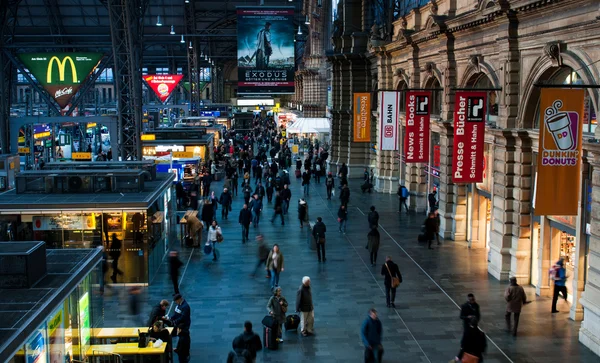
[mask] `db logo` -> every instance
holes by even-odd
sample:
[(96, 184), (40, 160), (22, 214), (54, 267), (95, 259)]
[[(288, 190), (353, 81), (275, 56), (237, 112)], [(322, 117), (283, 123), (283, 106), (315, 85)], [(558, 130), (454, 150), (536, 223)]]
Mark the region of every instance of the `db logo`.
[(394, 131), (394, 130), (393, 126), (389, 125), (388, 125), (384, 127), (384, 137), (393, 137)]

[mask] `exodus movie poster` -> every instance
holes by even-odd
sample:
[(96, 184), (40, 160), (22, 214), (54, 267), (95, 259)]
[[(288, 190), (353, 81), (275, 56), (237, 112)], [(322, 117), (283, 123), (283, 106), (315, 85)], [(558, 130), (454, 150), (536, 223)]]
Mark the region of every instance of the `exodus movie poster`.
[(238, 94), (294, 94), (295, 50), (295, 45), (294, 41), (295, 31), (293, 23), (294, 7), (237, 7), (238, 56)]

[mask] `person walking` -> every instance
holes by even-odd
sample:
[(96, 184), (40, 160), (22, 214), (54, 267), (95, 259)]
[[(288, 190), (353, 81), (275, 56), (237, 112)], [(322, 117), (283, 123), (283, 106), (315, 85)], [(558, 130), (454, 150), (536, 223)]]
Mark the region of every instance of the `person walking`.
[(258, 196), (255, 195), (252, 200), (252, 202), (250, 206), (250, 208), (252, 212), (252, 220), (254, 228), (257, 228), (260, 220), (260, 217), (263, 207), (262, 201), (259, 200)]
[(272, 201), (273, 194), (274, 192), (273, 179), (270, 175), (266, 180), (266, 192), (268, 203), (271, 203)]
[(258, 183), (255, 189), (254, 194), (258, 196), (261, 201), (262, 202), (265, 195), (265, 189), (261, 181), (258, 181)]
[(183, 262), (179, 258), (178, 251), (171, 250), (169, 255), (169, 259), (170, 275), (173, 286), (174, 292), (173, 296), (180, 293), (179, 288), (179, 269), (183, 266)]
[(232, 196), (228, 189), (229, 188), (224, 188), (224, 189), (221, 195), (220, 194), (219, 202), (222, 206), (222, 218), (224, 219), (228, 219), (228, 214), (231, 209), (232, 200)]
[(403, 185), (399, 185), (398, 189), (397, 194), (399, 198), (399, 208), (398, 213), (402, 213), (402, 206), (404, 205), (406, 212), (406, 214), (409, 214), (409, 210), (407, 204), (407, 200), (409, 196), (409, 192), (407, 188)]
[(556, 263), (553, 272), (553, 276), (551, 276), (554, 281), (554, 286), (552, 304), (552, 313), (557, 313), (559, 312), (556, 307), (559, 295), (561, 293), (566, 303), (568, 294), (566, 284), (567, 275), (566, 277), (566, 270), (564, 267), (564, 260), (562, 256)]
[(281, 293), (282, 291), (280, 287), (276, 287), (273, 291), (273, 295), (269, 300), (266, 307), (269, 314), (274, 318), (275, 322), (274, 326), (275, 330), (274, 334), (276, 334), (278, 342), (283, 342), (282, 335), (282, 325), (285, 321), (288, 303)]
[(381, 269), (381, 275), (384, 276), (384, 284), (386, 292), (386, 306), (396, 308), (395, 304), (396, 290), (399, 285), (402, 281), (402, 276), (399, 269), (398, 265), (392, 261), (392, 256), (386, 256), (386, 261), (383, 265)]
[(481, 318), (480, 309), (479, 305), (476, 301), (474, 294), (470, 293), (467, 296), (467, 301), (461, 306), (460, 319), (463, 320), (463, 327), (465, 332), (469, 325), (471, 318), (476, 318), (477, 322), (479, 322)]
[(345, 182), (342, 187), (342, 189), (340, 193), (340, 198), (341, 204), (347, 207), (347, 206), (349, 202), (350, 195), (350, 191), (347, 184)]
[(432, 213), (437, 209), (437, 197), (436, 199), (437, 191), (435, 190), (433, 190), (428, 196), (429, 212)]
[(380, 243), (380, 234), (376, 226), (373, 226), (370, 230), (367, 236), (367, 244), (366, 248), (369, 250), (371, 267), (376, 265), (377, 255)]
[(437, 241), (437, 245), (441, 245), (440, 238), (440, 233), (441, 220), (439, 215), (439, 211), (437, 208), (434, 213), (434, 217), (436, 224), (435, 222), (436, 227), (435, 236)]
[(183, 209), (185, 204), (185, 191), (181, 181), (177, 181), (175, 188), (176, 192), (177, 206), (178, 209)]
[(332, 193), (334, 189), (335, 183), (334, 178), (331, 172), (329, 172), (326, 178), (325, 182), (327, 194), (327, 200), (331, 200)]
[(437, 222), (435, 218), (435, 214), (433, 212), (429, 213), (428, 217), (424, 222), (424, 231), (425, 237), (428, 242), (428, 247), (429, 249), (433, 249), (431, 245), (436, 233), (437, 227)]
[(201, 215), (201, 219), (204, 223), (206, 226), (206, 228), (209, 228), (211, 224), (215, 217), (214, 214), (214, 209), (211, 204), (210, 199), (207, 198), (203, 204)]
[(370, 209), (370, 213), (369, 211), (368, 218), (369, 228), (378, 227), (379, 221), (379, 215), (377, 211), (376, 210), (375, 206), (371, 206)]
[(301, 198), (298, 203), (298, 220), (299, 218), (301, 228), (303, 228), (303, 223), (307, 221), (308, 221), (308, 208), (307, 204), (305, 200)]
[(257, 352), (262, 350), (262, 343), (260, 339), (259, 335), (253, 332), (253, 324), (249, 321), (245, 321), (244, 325), (244, 329), (243, 333), (236, 337), (232, 342), (232, 347), (237, 355), (242, 355), (244, 350), (248, 352), (253, 363), (256, 360)]
[(271, 223), (273, 223), (278, 214), (279, 215), (281, 219), (281, 225), (285, 224), (283, 215), (283, 211), (282, 207), (283, 203), (283, 199), (280, 195), (280, 192), (276, 192), (276, 195), (274, 203), (274, 213), (271, 219)]
[(302, 184), (304, 192), (304, 196), (308, 196), (309, 195), (310, 185), (311, 176), (310, 173), (310, 169), (307, 169), (302, 175)]
[(378, 318), (377, 311), (373, 308), (369, 310), (369, 314), (362, 324), (361, 329), (361, 338), (365, 347), (364, 360), (365, 363), (381, 363), (383, 354), (382, 337), (382, 323)]
[(248, 204), (250, 200), (252, 192), (252, 188), (250, 187), (249, 183), (246, 183), (242, 188), (242, 192), (245, 204)]
[(300, 321), (300, 326), (301, 334), (306, 337), (313, 334), (314, 324), (314, 310), (311, 287), (311, 282), (310, 277), (304, 276), (302, 279), (302, 283), (297, 292), (296, 301), (296, 309), (295, 311), (300, 313), (301, 320)]
[(348, 219), (347, 213), (346, 206), (342, 204), (338, 210), (337, 216), (338, 218), (339, 228), (339, 232), (343, 232), (344, 234), (346, 233), (346, 229), (347, 217)]
[(239, 223), (242, 227), (242, 243), (244, 243), (248, 240), (249, 230), (250, 222), (251, 224), (253, 218), (252, 216), (252, 212), (248, 209), (248, 205), (246, 204), (245, 203), (240, 211), (238, 221)]
[(211, 204), (213, 208), (213, 214), (215, 217), (216, 220), (216, 213), (218, 209), (219, 200), (216, 196), (215, 192), (213, 191), (210, 192), (210, 197), (209, 197)]
[(280, 195), (282, 199), (282, 205), (283, 215), (287, 215), (292, 195), (291, 191), (288, 184), (284, 184), (282, 189), (280, 193)]
[(217, 261), (218, 259), (216, 249), (216, 245), (219, 241), (220, 238), (222, 241), (222, 231), (220, 226), (218, 226), (217, 221), (213, 220), (208, 230), (207, 241), (207, 243), (211, 243), (213, 248), (212, 247), (213, 257), (213, 261)]
[(235, 197), (236, 196), (238, 195), (238, 172), (236, 171), (234, 171), (231, 178), (232, 193)]
[(279, 245), (275, 243), (267, 258), (266, 267), (267, 271), (270, 271), (271, 279), (271, 289), (278, 287), (280, 273), (284, 271), (284, 259), (283, 255), (279, 249)]
[[(517, 330), (519, 322), (519, 319), (522, 308), (522, 306), (528, 303), (525, 292), (522, 286), (518, 285), (516, 276), (509, 279), (509, 285), (506, 289), (504, 293), (504, 297), (507, 303), (505, 317), (506, 327), (508, 332), (512, 332), (513, 337), (517, 335)], [(515, 315), (514, 316), (514, 323), (511, 330), (511, 314)]]
[(117, 237), (117, 236), (114, 232), (112, 236), (110, 255), (112, 258), (112, 268), (113, 272), (111, 278), (112, 282), (115, 283), (117, 282), (117, 275), (123, 275), (123, 273), (118, 267), (118, 261), (121, 255), (122, 243)]
[(253, 272), (250, 276), (253, 277), (255, 276), (257, 271), (260, 266), (265, 265), (267, 272), (266, 278), (271, 278), (271, 273), (268, 269), (267, 263), (268, 257), (271, 251), (264, 241), (264, 238), (262, 234), (256, 235), (257, 246), (257, 253), (258, 261)]
[(326, 242), (325, 234), (326, 232), (326, 225), (322, 221), (322, 217), (317, 217), (317, 221), (313, 227), (313, 236), (316, 242), (317, 253), (319, 262), (323, 261), (324, 263), (326, 260), (325, 244)]
[(461, 347), (458, 355), (454, 359), (455, 362), (464, 362), (468, 356), (470, 362), (476, 362), (483, 363), (483, 354), (487, 347), (487, 341), (485, 333), (478, 328), (478, 320), (474, 317), (469, 320), (461, 341)]

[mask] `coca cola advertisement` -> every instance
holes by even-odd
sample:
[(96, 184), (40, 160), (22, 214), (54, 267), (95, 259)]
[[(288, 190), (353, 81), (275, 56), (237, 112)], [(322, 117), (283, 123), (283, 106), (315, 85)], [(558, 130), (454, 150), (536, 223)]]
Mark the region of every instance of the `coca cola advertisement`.
[(146, 82), (150, 88), (154, 91), (156, 95), (162, 103), (165, 103), (166, 101), (182, 79), (183, 75), (179, 74), (173, 75), (166, 74), (168, 75), (148, 75), (143, 77)]
[(406, 159), (406, 163), (429, 163), (430, 138), (430, 111), (431, 93), (428, 91), (410, 91), (406, 93), (406, 123), (404, 149)]
[(457, 91), (455, 98), (454, 125), (453, 155), (452, 160), (452, 177), (453, 183), (479, 183), (483, 181), (484, 161), (484, 142), (487, 96), (485, 92), (465, 91)]

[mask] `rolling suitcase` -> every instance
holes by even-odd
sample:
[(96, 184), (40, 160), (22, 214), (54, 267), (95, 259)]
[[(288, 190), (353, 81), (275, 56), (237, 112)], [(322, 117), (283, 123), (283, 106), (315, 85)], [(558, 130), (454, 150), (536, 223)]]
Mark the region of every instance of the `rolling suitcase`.
[(288, 315), (286, 318), (285, 324), (284, 324), (286, 331), (293, 330), (297, 330), (298, 327), (300, 322), (300, 318), (298, 315), (292, 314), (294, 315)]
[(263, 343), (265, 348), (272, 350), (277, 350), (278, 348), (278, 344), (277, 337), (274, 330), (271, 328), (264, 326), (263, 327)]
[(300, 169), (296, 169), (295, 171), (295, 175), (297, 179), (301, 178), (301, 171)]

